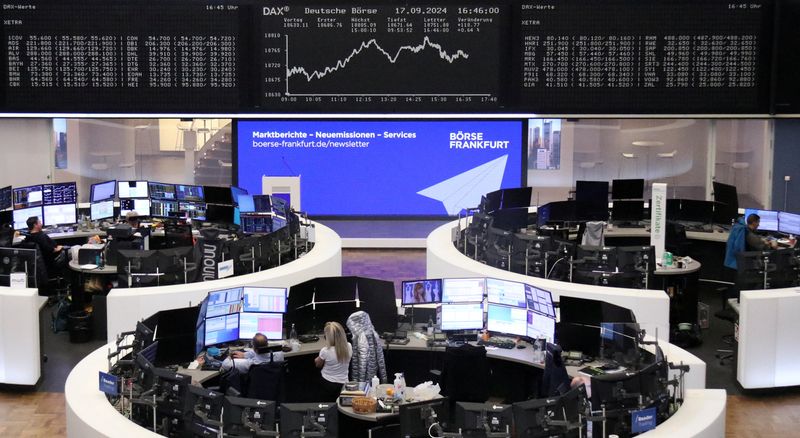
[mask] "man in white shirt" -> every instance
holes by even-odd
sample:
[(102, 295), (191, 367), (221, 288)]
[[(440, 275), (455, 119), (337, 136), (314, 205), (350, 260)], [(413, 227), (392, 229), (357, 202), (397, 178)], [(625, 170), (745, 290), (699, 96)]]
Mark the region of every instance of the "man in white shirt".
[(240, 373), (247, 373), (252, 365), (257, 365), (263, 363), (284, 361), (284, 357), (282, 352), (270, 352), (268, 344), (268, 339), (263, 333), (256, 333), (252, 340), (253, 348), (242, 351), (235, 351), (222, 362), (220, 369), (223, 372), (230, 370), (234, 365)]

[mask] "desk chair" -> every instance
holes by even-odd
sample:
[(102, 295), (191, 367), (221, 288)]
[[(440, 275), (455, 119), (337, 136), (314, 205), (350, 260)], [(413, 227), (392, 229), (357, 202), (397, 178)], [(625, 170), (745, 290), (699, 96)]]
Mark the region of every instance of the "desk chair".
[(247, 385), (245, 393), (247, 398), (252, 398), (275, 401), (279, 403), (284, 401), (285, 390), (284, 390), (286, 367), (286, 362), (272, 362), (272, 361), (251, 366), (248, 372)]
[(194, 246), (193, 238), (191, 228), (189, 225), (174, 225), (168, 224), (165, 228), (165, 242), (163, 248), (172, 248), (188, 246)]
[(469, 343), (458, 347), (446, 347), (441, 379), (442, 395), (448, 396), (451, 402), (463, 401), (483, 403), (489, 398), (489, 376), (490, 372), (485, 348), (481, 346), (474, 346)]

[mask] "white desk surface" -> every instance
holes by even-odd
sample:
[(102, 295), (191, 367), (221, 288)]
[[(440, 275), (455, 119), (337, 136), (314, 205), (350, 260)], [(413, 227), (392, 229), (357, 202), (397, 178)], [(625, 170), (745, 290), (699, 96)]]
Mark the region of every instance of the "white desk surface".
[(88, 274), (117, 274), (117, 267), (113, 265), (108, 265), (91, 269), (86, 269), (82, 268), (78, 261), (73, 259), (68, 264), (70, 269), (76, 272)]

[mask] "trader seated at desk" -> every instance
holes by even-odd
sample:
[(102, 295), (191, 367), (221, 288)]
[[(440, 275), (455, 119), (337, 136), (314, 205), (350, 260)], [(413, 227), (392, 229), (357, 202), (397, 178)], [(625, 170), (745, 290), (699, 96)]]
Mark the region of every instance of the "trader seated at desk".
[(282, 352), (272, 352), (269, 346), (268, 339), (263, 333), (256, 333), (252, 341), (253, 348), (242, 351), (234, 351), (221, 363), (220, 371), (225, 372), (229, 370), (235, 366), (240, 373), (247, 373), (252, 365), (271, 362), (284, 362), (284, 357)]
[(67, 254), (62, 245), (57, 245), (46, 233), (42, 232), (43, 225), (38, 216), (33, 216), (28, 218), (26, 222), (29, 232), (27, 239), (36, 244), (41, 253), (48, 271), (54, 274), (60, 271), (66, 266), (67, 260)]

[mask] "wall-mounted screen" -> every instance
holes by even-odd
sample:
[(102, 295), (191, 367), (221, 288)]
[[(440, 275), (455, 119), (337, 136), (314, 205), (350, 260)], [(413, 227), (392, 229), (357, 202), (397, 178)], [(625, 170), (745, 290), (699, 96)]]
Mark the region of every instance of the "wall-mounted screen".
[(477, 207), (483, 194), (502, 188), (512, 188), (521, 186), (521, 143), (523, 126), (521, 121), (240, 121), (237, 126), (238, 136), (236, 170), (238, 185), (255, 194), (262, 193), (264, 176), (301, 176), (302, 209), (313, 215), (397, 215), (456, 216), (462, 209)]

